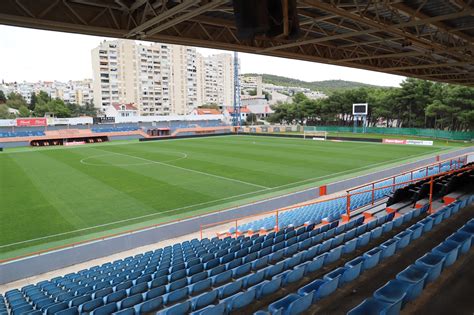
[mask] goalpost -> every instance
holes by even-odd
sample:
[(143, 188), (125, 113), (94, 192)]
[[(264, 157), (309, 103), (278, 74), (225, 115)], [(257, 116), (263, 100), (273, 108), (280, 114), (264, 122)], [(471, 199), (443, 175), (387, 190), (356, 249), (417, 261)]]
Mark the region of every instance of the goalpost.
[(314, 140), (327, 140), (327, 131), (309, 130), (304, 130), (304, 139), (308, 139), (307, 138)]

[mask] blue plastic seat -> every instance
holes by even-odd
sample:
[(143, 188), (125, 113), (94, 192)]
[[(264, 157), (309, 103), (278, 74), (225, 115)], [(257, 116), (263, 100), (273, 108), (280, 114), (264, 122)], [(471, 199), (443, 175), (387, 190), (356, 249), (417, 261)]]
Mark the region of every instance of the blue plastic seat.
[(337, 280), (338, 284), (338, 287), (340, 287), (344, 284), (341, 280), (344, 274), (347, 269), (346, 267), (339, 267), (328, 273), (324, 275), (323, 280), (330, 281), (332, 281)]
[(214, 286), (218, 286), (229, 281), (231, 281), (230, 280), (232, 276), (232, 272), (233, 271), (229, 270), (212, 277), (212, 285)]
[(445, 260), (445, 256), (432, 253), (428, 253), (416, 260), (415, 265), (420, 268), (427, 271), (428, 275), (426, 279), (427, 283), (431, 282), (438, 278), (442, 270), (443, 265)]
[(265, 278), (267, 279), (271, 278), (275, 275), (281, 273), (284, 269), (284, 264), (285, 263), (281, 262), (275, 265), (269, 266), (264, 269), (265, 274)]
[(191, 299), (192, 310), (196, 310), (207, 306), (214, 303), (217, 300), (218, 296), (218, 290), (212, 290), (214, 291), (206, 292), (204, 293)]
[(332, 246), (332, 243), (333, 239), (328, 239), (330, 240), (327, 240), (321, 243), (319, 251), (321, 253), (327, 252)]
[(329, 264), (334, 262), (340, 259), (341, 255), (342, 255), (342, 251), (344, 247), (345, 246), (341, 245), (332, 249), (329, 251), (327, 256), (326, 257), (325, 264)]
[(290, 294), (283, 298), (277, 301), (270, 304), (268, 308), (272, 314), (276, 314), (293, 315), (300, 314), (307, 310), (311, 306), (312, 300), (312, 293), (302, 296), (295, 294)]
[(99, 298), (85, 302), (82, 304), (80, 304), (78, 309), (79, 311), (79, 313), (86, 313), (90, 312), (99, 307), (103, 305), (104, 305), (104, 301), (102, 298)]
[(357, 248), (359, 248), (365, 246), (369, 243), (370, 239), (371, 232), (366, 232), (361, 235), (357, 237)]
[(374, 267), (379, 263), (382, 250), (380, 247), (376, 247), (364, 253), (363, 256), (364, 260), (363, 265), (363, 269), (364, 271), (370, 269)]
[(423, 233), (425, 233), (431, 231), (434, 224), (434, 220), (431, 218), (427, 217), (422, 220), (419, 221), (419, 223), (423, 224)]
[(354, 280), (360, 275), (362, 271), (362, 266), (365, 258), (359, 257), (356, 258), (346, 263), (344, 266), (346, 268), (342, 277), (340, 280), (343, 283), (347, 283)]
[(93, 310), (90, 314), (93, 315), (108, 315), (116, 311), (117, 311), (117, 307), (116, 303), (111, 303), (104, 305)]
[(240, 280), (238, 281), (232, 282), (224, 286), (219, 287), (218, 292), (219, 290), (219, 298), (222, 299), (234, 294), (241, 290), (243, 282), (244, 281)]
[(398, 239), (393, 238), (386, 241), (379, 246), (380, 247), (382, 251), (381, 255), (381, 259), (384, 259), (389, 257), (393, 255), (397, 249)]
[(408, 230), (412, 231), (411, 239), (413, 240), (417, 239), (422, 235), (423, 231), (423, 224), (419, 223), (416, 223), (414, 224), (408, 228)]
[(256, 297), (256, 291), (254, 290), (248, 290), (250, 291), (242, 292), (238, 293), (223, 300), (223, 301), (227, 306), (227, 310), (230, 314), (230, 312), (238, 310), (247, 306), (254, 302)]
[(411, 301), (417, 298), (421, 293), (424, 287), (428, 273), (424, 270), (415, 266), (416, 265), (411, 265), (396, 275), (396, 279), (409, 284), (409, 286), (407, 290), (406, 301)]
[(156, 297), (136, 305), (134, 307), (136, 314), (144, 314), (158, 311), (162, 306), (163, 304), (163, 299), (161, 296), (157, 296), (159, 297)]
[(257, 272), (243, 277), (241, 278), (243, 282), (243, 286), (244, 288), (248, 288), (257, 284), (263, 281), (265, 276), (263, 271), (257, 271)]
[(256, 298), (259, 299), (274, 293), (275, 292), (280, 289), (282, 283), (282, 279), (280, 278), (276, 278), (271, 280), (266, 280), (256, 285), (249, 288), (247, 289), (250, 290), (254, 290), (256, 295)]
[(275, 276), (276, 277), (281, 277), (282, 279), (282, 286), (299, 281), (303, 278), (305, 270), (305, 268), (297, 268), (298, 266), (293, 270), (288, 270), (282, 273)]
[(130, 308), (142, 302), (143, 301), (143, 297), (141, 294), (137, 294), (128, 297), (116, 303), (119, 310), (120, 309)]
[(451, 265), (457, 260), (460, 247), (461, 247), (459, 243), (450, 240), (446, 240), (437, 246), (432, 250), (433, 253), (441, 255), (445, 257), (444, 267), (450, 266)]
[(383, 230), (382, 226), (377, 226), (379, 227), (375, 227), (372, 231), (371, 229), (371, 234), (370, 238), (371, 240), (379, 238), (382, 234)]
[(306, 266), (306, 271), (304, 272), (308, 273), (306, 274), (314, 272), (320, 269), (324, 264), (327, 254), (328, 253), (324, 253), (324, 254), (319, 255), (312, 259)]
[(453, 241), (459, 244), (460, 246), (460, 253), (467, 253), (472, 245), (472, 241), (473, 235), (465, 232), (459, 231), (457, 231), (447, 238), (447, 240)]
[(343, 234), (344, 236), (344, 241), (346, 242), (353, 239), (356, 235), (356, 228), (352, 228), (354, 229), (346, 230), (347, 231)]
[(298, 290), (298, 294), (304, 296), (302, 295), (313, 293), (313, 303), (327, 296), (335, 291), (338, 287), (340, 277), (337, 277), (332, 280), (317, 279), (310, 283), (304, 286)]
[(358, 240), (357, 238), (354, 238), (348, 241), (342, 246), (344, 246), (343, 251), (344, 254), (352, 253), (356, 249)]
[(394, 238), (398, 240), (397, 246), (397, 250), (399, 250), (405, 248), (409, 244), (411, 240), (411, 235), (414, 233), (408, 229), (397, 234)]
[(383, 286), (375, 291), (373, 295), (377, 300), (391, 304), (387, 310), (387, 314), (399, 314), (402, 307), (402, 304), (407, 294), (408, 285), (404, 282), (397, 280), (391, 280)]
[(188, 313), (191, 308), (191, 304), (190, 301), (185, 301), (185, 302), (177, 304), (177, 305), (167, 308), (158, 313), (158, 314), (169, 315), (180, 315)]
[(163, 296), (163, 301), (165, 305), (174, 303), (187, 297), (188, 295), (188, 288), (186, 287), (179, 289), (164, 295)]
[(395, 222), (391, 221), (389, 221), (385, 223), (382, 226), (383, 230), (383, 234), (384, 234), (392, 230), (393, 228), (393, 223)]
[(57, 315), (77, 315), (79, 314), (78, 309), (77, 307), (71, 307), (66, 309), (55, 313)]
[(388, 315), (388, 311), (391, 305), (392, 304), (388, 303), (378, 300), (374, 298), (369, 298), (365, 300), (360, 304), (348, 312), (347, 315)]

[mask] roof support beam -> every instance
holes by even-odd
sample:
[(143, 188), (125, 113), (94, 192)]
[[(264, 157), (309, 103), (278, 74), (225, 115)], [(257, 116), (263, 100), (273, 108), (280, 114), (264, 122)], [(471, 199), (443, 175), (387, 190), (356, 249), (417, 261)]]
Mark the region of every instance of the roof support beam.
[(152, 27), (161, 22), (174, 15), (179, 13), (184, 10), (185, 10), (194, 5), (198, 4), (199, 0), (191, 0), (184, 2), (173, 7), (163, 12), (157, 16), (150, 19), (131, 30), (124, 36), (128, 38), (138, 35), (146, 29)]
[[(329, 40), (348, 38), (378, 32), (384, 32), (391, 31), (401, 36), (407, 36), (407, 33), (400, 29), (403, 28), (426, 24), (439, 21), (457, 18), (474, 14), (474, 10), (473, 8), (450, 14), (432, 17), (425, 19), (390, 25), (383, 25), (376, 21), (361, 17), (359, 15), (353, 14), (337, 7), (317, 0), (303, 0), (303, 2), (325, 11), (337, 14), (342, 17), (358, 21), (372, 28), (370, 28), (363, 31), (349, 32), (336, 35), (312, 39), (286, 44), (266, 48), (258, 52), (266, 52), (315, 43), (321, 42)], [(412, 38), (418, 41), (420, 40), (413, 35), (411, 35)]]
[(420, 65), (415, 65), (398, 67), (384, 68), (384, 70), (392, 71), (409, 70), (419, 69), (440, 68), (446, 67), (461, 66), (468, 66), (471, 64), (467, 62), (451, 62), (449, 63), (436, 63)]
[(145, 37), (158, 33), (171, 27), (182, 22), (192, 19), (192, 18), (204, 13), (228, 2), (228, 0), (214, 0), (207, 3), (189, 12), (175, 18), (169, 21), (164, 23), (161, 25), (150, 30), (145, 33)]

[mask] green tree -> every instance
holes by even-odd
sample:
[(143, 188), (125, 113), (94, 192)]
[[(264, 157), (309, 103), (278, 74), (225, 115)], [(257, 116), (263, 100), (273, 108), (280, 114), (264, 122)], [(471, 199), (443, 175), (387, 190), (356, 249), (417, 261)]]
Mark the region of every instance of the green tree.
[(3, 91), (1, 89), (0, 92), (0, 104), (2, 104), (6, 102), (6, 100), (7, 100), (5, 95)]
[(18, 109), (22, 106), (27, 106), (27, 104), (23, 97), (19, 94), (14, 92), (11, 92), (8, 96), (8, 98), (6, 102), (6, 105), (11, 108)]
[(31, 93), (30, 102), (28, 107), (30, 110), (34, 110), (35, 107), (38, 101), (38, 99), (35, 92), (33, 92)]
[(22, 117), (29, 117), (30, 115), (30, 110), (25, 106), (21, 106), (19, 109), (19, 116)]
[(5, 104), (0, 104), (0, 119), (10, 119), (14, 118), (14, 115), (9, 112), (9, 109), (7, 105)]
[(57, 98), (44, 103), (41, 99), (41, 101), (39, 100), (35, 107), (35, 116), (39, 117), (43, 117), (46, 113), (51, 113), (55, 116), (61, 118), (67, 117), (71, 117), (71, 111), (62, 100), (61, 100)]
[(253, 113), (249, 113), (246, 118), (246, 121), (248, 125), (251, 125), (256, 124), (257, 120), (257, 115)]

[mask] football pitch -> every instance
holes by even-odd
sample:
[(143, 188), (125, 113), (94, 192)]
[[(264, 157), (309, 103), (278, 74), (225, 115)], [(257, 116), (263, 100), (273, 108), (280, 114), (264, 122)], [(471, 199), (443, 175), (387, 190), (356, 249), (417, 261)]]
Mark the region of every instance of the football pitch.
[(355, 175), (393, 164), (397, 164), (446, 149), (445, 147), (404, 146), (362, 142), (331, 142), (255, 136), (223, 136), (146, 142), (128, 141), (74, 147), (28, 148), (11, 149), (0, 154), (0, 260), (30, 252), (123, 231), (217, 210), (227, 207), (285, 193)]

